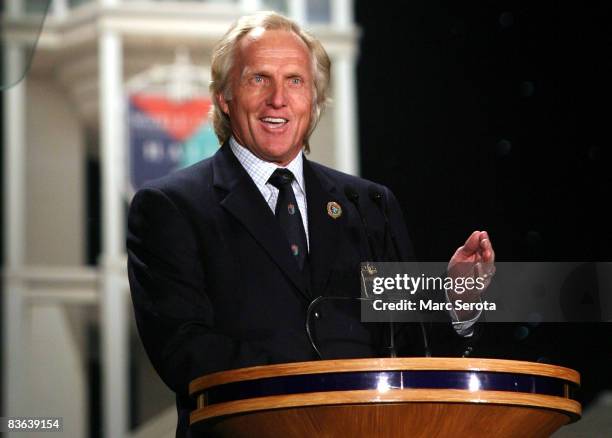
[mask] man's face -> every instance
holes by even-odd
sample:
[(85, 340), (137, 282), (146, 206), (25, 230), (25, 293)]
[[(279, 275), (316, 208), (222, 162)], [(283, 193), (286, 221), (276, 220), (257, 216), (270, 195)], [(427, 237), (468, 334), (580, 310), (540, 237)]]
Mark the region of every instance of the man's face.
[(280, 30), (267, 30), (256, 28), (240, 40), (236, 49), (233, 67), (230, 74), (231, 100), (226, 100), (222, 95), (218, 96), (221, 109), (229, 115), (233, 135), (237, 141), (261, 159), (281, 165), (287, 165), (301, 150), (310, 124), (313, 99), (313, 79), (311, 57), (307, 45), (294, 33)]

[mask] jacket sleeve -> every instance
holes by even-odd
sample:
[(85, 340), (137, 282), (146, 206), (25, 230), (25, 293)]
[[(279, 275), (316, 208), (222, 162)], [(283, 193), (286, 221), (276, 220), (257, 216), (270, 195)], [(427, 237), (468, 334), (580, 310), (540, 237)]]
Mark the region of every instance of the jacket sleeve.
[(138, 192), (132, 202), (129, 213), (127, 237), (128, 271), (131, 293), (138, 330), (150, 360), (163, 381), (177, 394), (186, 395), (191, 380), (204, 374), (221, 370), (284, 361), (283, 353), (272, 349), (276, 344), (291, 345), (290, 334), (280, 333), (276, 336), (285, 338), (279, 340), (275, 337), (249, 342), (233, 339), (215, 330), (215, 314), (206, 290), (206, 278), (201, 257), (201, 252), (192, 226), (183, 213), (164, 191), (154, 188), (147, 188)]

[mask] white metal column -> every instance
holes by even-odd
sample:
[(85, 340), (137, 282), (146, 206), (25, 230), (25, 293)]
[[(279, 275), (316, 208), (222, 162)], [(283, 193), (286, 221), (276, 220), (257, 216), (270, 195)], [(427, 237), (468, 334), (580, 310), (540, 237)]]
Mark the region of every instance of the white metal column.
[(123, 155), (124, 147), (123, 124), (123, 86), (122, 41), (118, 32), (102, 27), (99, 39), (99, 86), (102, 183), (102, 207), (103, 211), (101, 272), (102, 276), (101, 297), (102, 377), (103, 434), (104, 438), (122, 438), (128, 435), (128, 402), (129, 398), (126, 295), (124, 277), (124, 208), (122, 196), (124, 169)]
[[(23, 348), (25, 324), (24, 303), (25, 286), (20, 275), (25, 261), (25, 192), (26, 120), (26, 89), (25, 78), (10, 88), (3, 91), (4, 133), (3, 137), (4, 159), (4, 240), (3, 311), (2, 317), (3, 329), (3, 416), (29, 415), (24, 411), (25, 376), (24, 371), (24, 348)], [(16, 44), (6, 46), (4, 50), (4, 80), (8, 82), (23, 76), (25, 67), (25, 49)], [(19, 0), (8, 0), (5, 6), (5, 16), (16, 17), (22, 15), (23, 5)], [(7, 438), (18, 436), (13, 433), (6, 433)]]
[(52, 5), (51, 3), (51, 8), (53, 16), (57, 19), (61, 19), (66, 18), (67, 15), (69, 10), (68, 0), (53, 0)]
[[(356, 128), (357, 124), (356, 73), (356, 59), (353, 47), (334, 55), (332, 68), (333, 82), (333, 105), (335, 125), (335, 152), (336, 162), (339, 170), (356, 175), (360, 172), (359, 159), (359, 148)], [(350, 31), (353, 27), (353, 0), (331, 0), (331, 20), (334, 28), (340, 31)]]
[(247, 13), (251, 13), (256, 11), (260, 9), (261, 7), (261, 0), (240, 0), (240, 7), (243, 12)]
[(307, 16), (306, 1), (304, 0), (288, 0), (288, 14), (291, 18), (297, 22), (302, 25), (306, 23)]
[[(32, 415), (23, 410), (24, 378), (24, 351), (23, 347), (25, 326), (24, 303), (24, 284), (20, 274), (25, 261), (25, 160), (26, 150), (25, 127), (26, 113), (25, 102), (26, 98), (25, 79), (3, 91), (4, 119), (4, 240), (4, 253), (3, 322), (3, 356), (4, 364), (3, 382), (4, 386), (3, 397), (3, 416)], [(5, 77), (7, 81), (21, 76), (25, 67), (25, 58), (24, 49), (15, 45), (10, 45), (4, 49), (4, 59)]]
[(356, 129), (357, 110), (356, 107), (357, 104), (355, 96), (356, 92), (355, 79), (355, 59), (353, 53), (340, 53), (334, 58), (332, 71), (333, 77), (333, 90), (335, 129), (334, 133), (335, 139), (335, 153), (337, 168), (344, 172), (355, 175), (359, 174), (359, 166), (358, 143)]
[(331, 15), (332, 21), (335, 27), (340, 30), (345, 30), (353, 26), (353, 0), (330, 0), (331, 4)]

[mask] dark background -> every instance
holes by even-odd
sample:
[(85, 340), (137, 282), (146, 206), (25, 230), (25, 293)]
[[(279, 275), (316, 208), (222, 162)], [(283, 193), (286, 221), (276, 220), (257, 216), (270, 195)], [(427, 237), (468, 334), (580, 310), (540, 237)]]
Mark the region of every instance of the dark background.
[[(401, 203), (419, 260), (445, 261), (473, 230), (488, 230), (499, 261), (612, 261), (612, 235), (608, 210), (612, 185), (610, 151), (610, 118), (612, 33), (609, 28), (612, 16), (602, 2), (579, 3), (498, 1), (462, 2), (421, 1), (396, 3), (356, 1), (356, 19), (362, 30), (358, 76), (359, 128), (362, 176), (390, 187)], [(611, 324), (488, 324), (482, 324), (480, 337), (474, 344), (473, 356), (514, 358), (556, 363), (574, 367), (583, 374), (583, 401), (590, 402), (602, 388), (612, 388), (612, 333)], [(586, 271), (585, 284), (595, 278)], [(438, 338), (437, 343), (453, 341)]]

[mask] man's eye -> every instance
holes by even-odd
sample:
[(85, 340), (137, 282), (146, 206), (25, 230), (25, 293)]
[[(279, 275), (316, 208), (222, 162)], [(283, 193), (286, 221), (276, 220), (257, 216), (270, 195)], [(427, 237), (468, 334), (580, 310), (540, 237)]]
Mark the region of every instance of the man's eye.
[(290, 79), (290, 83), (293, 85), (298, 85), (302, 84), (302, 79), (298, 77), (295, 77)]
[(263, 83), (264, 81), (264, 80), (263, 76), (259, 75), (255, 75), (253, 78), (253, 82), (257, 84)]

